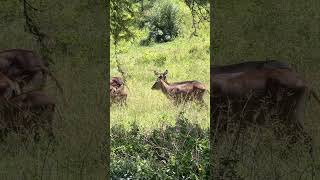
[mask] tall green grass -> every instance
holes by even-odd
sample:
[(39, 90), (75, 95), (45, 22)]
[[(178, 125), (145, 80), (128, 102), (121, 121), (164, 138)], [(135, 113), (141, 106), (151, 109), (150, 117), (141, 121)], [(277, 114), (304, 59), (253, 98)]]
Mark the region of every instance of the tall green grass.
[[(181, 38), (169, 43), (161, 44), (157, 44), (150, 47), (141, 47), (135, 44), (130, 44), (126, 51), (118, 55), (122, 68), (128, 73), (127, 84), (129, 88), (128, 95), (127, 107), (120, 107), (114, 106), (111, 110), (111, 126), (118, 124), (128, 124), (135, 122), (148, 130), (159, 127), (162, 122), (174, 123), (174, 118), (180, 110), (186, 111), (188, 117), (191, 121), (199, 123), (204, 128), (209, 127), (209, 109), (201, 108), (194, 103), (189, 103), (185, 106), (175, 107), (171, 101), (167, 99), (162, 92), (151, 90), (152, 85), (156, 82), (156, 77), (153, 70), (164, 72), (167, 68), (168, 72), (168, 82), (173, 82), (189, 80), (197, 80), (207, 85), (208, 89), (210, 84), (209, 67), (209, 43), (207, 37), (191, 38)], [(117, 71), (113, 56), (111, 63), (111, 76), (121, 76)], [(209, 105), (209, 92), (204, 97), (207, 105)]]
[[(190, 103), (185, 106), (178, 107), (174, 107), (172, 103), (159, 91), (155, 91), (151, 90), (152, 85), (156, 82), (157, 77), (155, 76), (153, 71), (164, 72), (167, 68), (168, 72), (168, 82), (175, 82), (189, 80), (197, 80), (205, 84), (209, 91), (210, 83), (210, 79), (209, 68), (210, 64), (209, 57), (210, 50), (209, 43), (209, 24), (207, 23), (201, 27), (200, 32), (198, 37), (189, 37), (192, 31), (191, 26), (191, 20), (187, 19), (182, 26), (184, 27), (184, 33), (178, 38), (171, 42), (155, 44), (148, 46), (140, 46), (139, 43), (143, 38), (147, 37), (148, 31), (144, 29), (137, 32), (137, 37), (132, 41), (121, 42), (117, 48), (117, 55), (115, 52), (115, 47), (111, 45), (111, 54), (112, 52), (110, 72), (111, 76), (121, 76), (117, 68), (116, 58), (119, 60), (121, 68), (127, 73), (128, 99), (128, 106), (123, 108), (117, 107), (112, 107), (111, 112), (111, 126), (118, 124), (129, 124), (136, 121), (140, 125), (146, 128), (146, 130), (158, 127), (160, 120), (173, 123), (172, 119), (177, 113), (183, 109), (187, 112), (188, 116), (192, 121), (197, 122), (203, 127), (209, 127), (209, 109), (199, 108), (194, 103)], [(209, 106), (209, 92), (203, 97)]]
[[(36, 13), (35, 18), (41, 29), (53, 39), (59, 41), (52, 41), (53, 53), (51, 57), (55, 63), (49, 67), (64, 89), (64, 93), (60, 94), (53, 81), (49, 79), (45, 92), (57, 99), (55, 117), (53, 123), (56, 142), (49, 142), (44, 135), (39, 144), (35, 144), (31, 139), (24, 143), (17, 134), (10, 134), (6, 142), (0, 144), (0, 179), (77, 179), (104, 179), (107, 171), (105, 162), (106, 150), (105, 138), (107, 118), (106, 110), (107, 109), (106, 91), (104, 31), (105, 27), (104, 5), (85, 2), (66, 1), (66, 2), (43, 1), (40, 9), (50, 5), (50, 9)], [(4, 1), (0, 3), (2, 8), (11, 10), (1, 12), (1, 17), (10, 17), (10, 20), (0, 21), (1, 30), (0, 37), (0, 49), (22, 48), (34, 50), (38, 52), (40, 48), (33, 36), (24, 31), (24, 19), (22, 9), (22, 3), (18, 1)], [(34, 4), (37, 8), (40, 4)], [(65, 43), (65, 47), (60, 46)]]
[[(213, 64), (230, 64), (247, 60), (264, 60), (268, 58), (286, 61), (294, 66), (297, 71), (304, 76), (314, 90), (320, 93), (319, 72), (320, 65), (319, 36), (319, 24), (318, 20), (319, 14), (318, 8), (320, 7), (318, 1), (304, 1), (300, 0), (284, 1), (254, 1), (242, 0), (240, 1), (217, 1), (215, 4), (215, 11), (216, 18), (213, 23), (215, 32), (214, 47), (215, 58)], [(232, 177), (246, 179), (313, 179), (319, 179), (320, 175), (319, 163), (320, 137), (319, 131), (320, 125), (318, 119), (320, 112), (318, 104), (311, 98), (306, 104), (306, 117), (304, 122), (306, 131), (311, 135), (314, 141), (314, 151), (315, 157), (311, 158), (306, 147), (300, 142), (290, 150), (286, 149), (286, 140), (277, 140), (273, 135), (268, 128), (253, 128), (247, 131), (235, 140), (237, 146), (233, 146), (232, 136), (222, 139), (213, 151), (216, 154), (215, 159), (215, 168), (220, 169), (220, 175), (219, 171), (215, 171), (215, 176), (220, 176), (228, 174)], [(313, 169), (316, 174), (312, 175)], [(232, 148), (234, 150), (229, 153)]]
[[(140, 46), (140, 41), (144, 39), (148, 36), (148, 29), (136, 29), (136, 36), (134, 40), (121, 42), (117, 47), (111, 46), (112, 55), (110, 72), (111, 76), (121, 76), (117, 68), (116, 58), (120, 62), (120, 66), (126, 73), (126, 83), (128, 90), (127, 106), (122, 107), (115, 105), (111, 107), (111, 125), (112, 129), (111, 156), (111, 173), (114, 178), (121, 178), (131, 177), (134, 179), (157, 179), (206, 178), (208, 175), (207, 166), (209, 162), (208, 158), (209, 142), (208, 134), (210, 111), (209, 107), (210, 101), (210, 96), (209, 92), (203, 96), (208, 108), (201, 107), (193, 102), (186, 103), (185, 105), (175, 106), (161, 91), (151, 90), (152, 85), (156, 82), (157, 78), (153, 71), (163, 72), (168, 69), (167, 82), (174, 82), (192, 80), (196, 80), (205, 84), (208, 90), (210, 90), (209, 29), (209, 23), (203, 24), (199, 30), (199, 36), (195, 37), (189, 37), (193, 29), (191, 28), (192, 24), (191, 15), (186, 6), (180, 2), (179, 9), (182, 14), (183, 20), (181, 25), (182, 29), (182, 33), (173, 41), (165, 43), (152, 43), (147, 46)], [(181, 125), (177, 120), (181, 112), (188, 126)], [(188, 134), (199, 127), (200, 129), (199, 134), (207, 134), (204, 136), (197, 136), (197, 134)], [(159, 156), (169, 156), (163, 162)], [(158, 143), (154, 144), (152, 139), (161, 139)], [(186, 131), (186, 134), (180, 133), (179, 130)]]

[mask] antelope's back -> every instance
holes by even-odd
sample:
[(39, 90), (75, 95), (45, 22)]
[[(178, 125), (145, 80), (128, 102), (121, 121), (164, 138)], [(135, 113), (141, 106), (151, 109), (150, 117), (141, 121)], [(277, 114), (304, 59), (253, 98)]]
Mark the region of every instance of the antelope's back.
[(270, 60), (266, 61), (249, 61), (241, 63), (229, 65), (219, 66), (211, 66), (210, 68), (210, 72), (211, 76), (213, 76), (219, 74), (226, 74), (233, 73), (246, 72), (254, 70), (269, 69), (290, 69), (291, 71), (292, 67), (289, 64), (281, 61), (275, 60)]

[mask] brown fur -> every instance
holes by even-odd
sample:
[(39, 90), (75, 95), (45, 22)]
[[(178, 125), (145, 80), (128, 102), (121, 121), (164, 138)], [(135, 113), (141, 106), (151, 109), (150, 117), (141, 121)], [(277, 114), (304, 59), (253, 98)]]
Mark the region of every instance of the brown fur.
[(1, 127), (2, 139), (11, 131), (21, 134), (25, 135), (25, 132), (34, 133), (34, 137), (35, 141), (38, 141), (40, 136), (39, 134), (39, 130), (42, 129), (47, 133), (50, 138), (54, 137), (52, 126), (52, 123), (55, 110), (55, 100), (41, 91), (35, 91), (20, 95), (10, 99), (7, 103), (7, 107), (3, 113), (2, 111)]
[(257, 119), (258, 116), (264, 116), (269, 114), (273, 108), (279, 112), (279, 118), (287, 127), (291, 126), (296, 133), (298, 131), (303, 133), (303, 117), (305, 96), (311, 92), (306, 82), (295, 72), (289, 69), (273, 69), (263, 68), (265, 69), (254, 70), (235, 73), (223, 74), (211, 74), (211, 82), (213, 95), (211, 101), (213, 103), (212, 112), (214, 119), (214, 128), (223, 127), (227, 120), (221, 120), (224, 111), (237, 115), (234, 118), (241, 121), (242, 126), (249, 122), (254, 123), (264, 123), (267, 118)]
[(172, 83), (168, 83), (166, 80), (166, 76), (168, 72), (167, 70), (163, 73), (159, 73), (155, 72), (155, 76), (156, 74), (158, 76), (157, 80), (151, 89), (156, 90), (161, 90), (169, 99), (173, 100), (175, 104), (179, 104), (186, 101), (192, 101), (196, 100), (202, 104), (204, 104), (203, 96), (206, 90), (206, 89), (205, 85), (197, 81), (187, 81)]
[(15, 96), (15, 95), (19, 95), (21, 92), (21, 90), (17, 83), (16, 83), (0, 72), (0, 97), (5, 99), (9, 99)]
[(44, 87), (47, 79), (47, 75), (50, 75), (56, 83), (57, 86), (62, 93), (62, 87), (53, 75), (48, 69), (47, 66), (48, 64), (38, 55), (34, 51), (21, 49), (10, 49), (8, 50), (0, 51), (0, 72), (4, 73), (7, 76), (14, 81), (18, 82), (23, 92), (40, 89)]
[(124, 81), (119, 77), (112, 77), (110, 81), (109, 90), (111, 103), (113, 104), (115, 103), (122, 104), (120, 105), (126, 104), (127, 94), (126, 90), (124, 86), (125, 86)]
[(227, 65), (221, 66), (211, 66), (210, 70), (212, 74), (212, 75), (219, 74), (228, 74), (232, 73), (245, 72), (254, 70), (267, 69), (287, 69), (292, 70), (291, 66), (288, 64), (284, 62), (276, 60), (267, 60), (265, 61), (249, 61), (236, 64)]

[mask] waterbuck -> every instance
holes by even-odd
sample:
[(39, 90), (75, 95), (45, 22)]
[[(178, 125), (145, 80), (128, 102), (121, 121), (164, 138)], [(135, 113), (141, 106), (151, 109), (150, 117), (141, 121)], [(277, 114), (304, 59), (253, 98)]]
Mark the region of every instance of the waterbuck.
[(38, 55), (34, 51), (22, 49), (9, 49), (7, 50), (0, 51), (0, 71), (7, 76), (12, 80), (18, 82), (23, 92), (40, 89), (44, 87), (48, 75), (54, 80), (58, 88), (62, 93), (62, 88), (57, 80), (53, 75), (47, 68), (48, 64)]
[(212, 109), (211, 113), (213, 116), (212, 130), (221, 127), (229, 121), (223, 118), (223, 114), (232, 114), (231, 119), (235, 119), (237, 121), (243, 126), (249, 122), (254, 123), (262, 123), (271, 118), (266, 118), (266, 115), (270, 115), (272, 110), (276, 110), (279, 114), (280, 122), (290, 129), (288, 132), (299, 132), (299, 134), (305, 135), (303, 128), (303, 120), (304, 104), (306, 96), (311, 93), (316, 99), (320, 103), (319, 99), (314, 91), (310, 89), (306, 81), (295, 72), (287, 68), (268, 68), (254, 69), (253, 69), (235, 73), (236, 72), (230, 73), (214, 74), (211, 70), (211, 86), (213, 94), (211, 95)]
[(292, 68), (288, 63), (276, 60), (266, 60), (264, 61), (249, 61), (235, 64), (219, 66), (211, 66), (210, 70), (212, 74), (212, 75), (221, 74), (228, 74), (232, 73), (245, 72), (254, 70), (267, 69), (287, 69), (292, 70)]
[(109, 89), (110, 99), (112, 104), (115, 103), (117, 103), (121, 105), (125, 105), (126, 104), (127, 94), (126, 90), (124, 86), (125, 86), (124, 81), (119, 77), (112, 77), (110, 81)]
[(18, 133), (25, 136), (27, 132), (34, 134), (34, 140), (38, 141), (40, 137), (39, 130), (41, 129), (45, 131), (50, 138), (54, 138), (52, 126), (53, 117), (55, 112), (55, 100), (51, 97), (41, 91), (34, 91), (26, 93), (14, 97), (5, 102), (7, 107), (1, 109), (0, 132), (0, 137), (3, 141), (9, 132), (13, 132)]
[(194, 101), (194, 100), (202, 104), (203, 105), (205, 105), (203, 98), (204, 93), (207, 91), (205, 86), (204, 84), (197, 81), (187, 81), (172, 83), (168, 83), (166, 79), (166, 75), (168, 74), (168, 70), (167, 70), (163, 73), (159, 73), (155, 71), (154, 72), (157, 77), (157, 79), (151, 89), (154, 90), (161, 90), (169, 99), (173, 100), (174, 104), (179, 104), (188, 101)]

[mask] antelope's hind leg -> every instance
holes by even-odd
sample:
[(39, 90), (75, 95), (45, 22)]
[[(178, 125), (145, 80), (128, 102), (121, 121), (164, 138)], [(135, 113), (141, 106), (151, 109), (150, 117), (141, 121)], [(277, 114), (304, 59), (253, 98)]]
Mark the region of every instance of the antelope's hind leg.
[(206, 107), (204, 108), (208, 109), (208, 106), (205, 102), (203, 98), (204, 93), (206, 91), (204, 91), (202, 92), (201, 92), (195, 95), (195, 98), (198, 104), (200, 104), (201, 107)]

